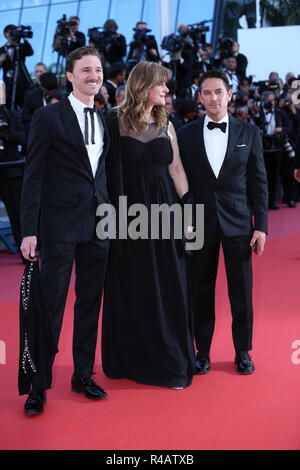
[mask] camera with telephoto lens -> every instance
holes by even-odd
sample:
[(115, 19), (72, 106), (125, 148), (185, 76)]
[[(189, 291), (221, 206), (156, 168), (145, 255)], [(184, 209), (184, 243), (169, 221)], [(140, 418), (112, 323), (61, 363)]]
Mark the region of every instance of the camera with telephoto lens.
[(292, 103), (292, 100), (288, 98), (285, 98), (284, 100), (284, 104), (283, 108), (287, 110), (289, 110)]
[(271, 81), (271, 82), (262, 80), (264, 81), (252, 82), (252, 84), (253, 86), (258, 88), (258, 90), (260, 94), (264, 92), (265, 91), (271, 91), (275, 93), (279, 88), (279, 87), (278, 83)]
[(295, 156), (295, 152), (292, 146), (287, 137), (286, 136), (285, 142), (284, 140), (283, 146), (289, 158), (294, 158)]
[(273, 111), (273, 104), (272, 102), (268, 100), (264, 100), (262, 104), (265, 111), (270, 112), (272, 113)]
[(33, 32), (31, 26), (27, 26), (21, 25), (17, 27), (10, 30), (9, 33), (12, 39), (13, 38), (17, 43), (18, 40), (19, 42), (21, 38), (32, 38), (33, 36)]
[(222, 60), (231, 56), (232, 56), (232, 47), (234, 43), (234, 41), (233, 39), (228, 37), (224, 37), (222, 34), (220, 37), (219, 35), (217, 49), (219, 52), (219, 56), (221, 60)]
[(153, 30), (146, 28), (133, 28), (133, 30), (135, 33), (133, 37), (134, 41), (136, 41), (138, 47), (138, 45), (146, 44), (149, 39), (154, 39), (154, 37), (153, 35), (149, 35), (147, 34)]
[(189, 28), (188, 33), (193, 42), (195, 47), (200, 46), (198, 45), (206, 43), (206, 34), (209, 30), (209, 27), (204, 24), (208, 21), (204, 21), (196, 23), (192, 24), (189, 24), (188, 27)]
[(164, 49), (172, 53), (177, 52), (183, 49), (187, 43), (187, 39), (182, 36), (183, 35), (178, 35), (174, 33), (164, 37), (162, 42), (161, 45), (162, 49)]
[(98, 30), (103, 29), (103, 27), (95, 27), (88, 29), (88, 35), (90, 40), (94, 45), (97, 50), (105, 55), (110, 46), (118, 40), (118, 36), (115, 30), (109, 29), (105, 29), (104, 31), (100, 31)]
[(56, 32), (59, 36), (63, 38), (69, 35), (71, 33), (70, 32), (69, 28), (73, 26), (77, 25), (77, 21), (73, 20), (74, 21), (67, 21), (66, 18), (66, 14), (64, 14), (61, 19), (57, 20), (57, 25)]

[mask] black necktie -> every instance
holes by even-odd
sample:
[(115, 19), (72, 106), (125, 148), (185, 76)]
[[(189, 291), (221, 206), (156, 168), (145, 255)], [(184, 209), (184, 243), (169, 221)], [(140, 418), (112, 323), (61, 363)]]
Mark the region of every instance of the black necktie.
[(213, 121), (209, 121), (211, 122), (208, 122), (207, 127), (210, 131), (211, 130), (215, 128), (219, 128), (224, 134), (226, 132), (226, 128), (227, 124), (226, 122), (218, 123)]
[(95, 135), (95, 130), (94, 113), (97, 111), (95, 110), (97, 109), (93, 108), (86, 107), (85, 109), (84, 107), (85, 119), (85, 145), (89, 145), (88, 136), (88, 113), (90, 113), (91, 119), (91, 144), (95, 144), (95, 139), (94, 141)]

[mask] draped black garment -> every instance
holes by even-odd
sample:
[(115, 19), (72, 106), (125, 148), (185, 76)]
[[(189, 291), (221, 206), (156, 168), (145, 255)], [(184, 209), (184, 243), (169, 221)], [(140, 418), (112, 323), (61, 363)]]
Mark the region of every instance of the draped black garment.
[[(112, 240), (104, 297), (102, 337), (102, 360), (104, 373), (110, 378), (128, 378), (140, 383), (168, 387), (184, 387), (190, 385), (194, 369), (193, 325), (186, 260), (182, 240), (175, 240), (171, 229), (171, 239), (139, 239), (126, 241), (126, 251), (119, 249), (120, 240)], [(143, 135), (133, 137), (125, 135), (111, 136), (111, 141), (118, 140), (114, 157), (119, 153), (123, 193), (128, 199), (128, 207), (135, 203), (142, 203), (150, 210), (152, 204), (166, 203), (170, 205), (179, 201), (168, 168), (173, 158), (172, 147), (167, 133), (159, 131), (155, 124), (151, 124)], [(116, 178), (116, 165), (114, 175), (108, 175), (108, 182)], [(116, 133), (115, 120), (110, 130)], [(135, 217), (128, 217), (128, 223)]]

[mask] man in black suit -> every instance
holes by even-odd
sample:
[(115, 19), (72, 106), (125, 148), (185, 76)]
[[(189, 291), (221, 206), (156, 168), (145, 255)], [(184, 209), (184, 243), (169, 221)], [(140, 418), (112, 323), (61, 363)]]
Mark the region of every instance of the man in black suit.
[(39, 78), (39, 86), (27, 92), (26, 94), (22, 111), (22, 118), (26, 128), (28, 134), (29, 131), (33, 115), (36, 110), (42, 107), (47, 105), (47, 98), (54, 90), (58, 89), (58, 84), (57, 79), (55, 74), (51, 72), (46, 72), (41, 74)]
[(124, 64), (122, 63), (116, 63), (112, 64), (109, 70), (109, 79), (105, 80), (104, 83), (109, 95), (109, 102), (111, 106), (112, 107), (116, 105), (115, 93), (118, 86), (123, 85), (126, 77), (126, 68)]
[[(210, 368), (210, 348), (214, 330), (215, 316), (215, 290), (220, 244), (224, 253), (229, 295), (233, 320), (232, 331), (238, 372), (248, 374), (254, 372), (254, 365), (248, 353), (252, 348), (252, 325), (253, 321), (252, 300), (252, 272), (251, 253), (252, 249), (259, 255), (263, 253), (267, 229), (268, 196), (266, 175), (263, 158), (261, 138), (259, 131), (255, 126), (228, 116), (227, 107), (232, 95), (228, 79), (222, 71), (212, 70), (200, 77), (199, 88), (202, 102), (206, 110), (207, 115), (179, 129), (178, 134), (180, 152), (196, 203), (204, 204), (204, 246), (191, 257), (192, 294), (195, 319), (195, 337), (197, 349), (196, 370), (199, 374), (207, 373)], [(254, 226), (252, 220), (252, 212), (254, 216)]]
[[(75, 260), (76, 272), (76, 299), (74, 311), (73, 353), (74, 371), (71, 384), (73, 392), (83, 392), (88, 398), (99, 399), (108, 395), (91, 379), (94, 365), (99, 313), (109, 245), (109, 240), (101, 240), (96, 237), (96, 209), (98, 204), (108, 202), (106, 183), (105, 160), (109, 146), (109, 137), (103, 116), (93, 108), (95, 94), (97, 94), (103, 82), (103, 71), (99, 53), (92, 47), (83, 47), (74, 51), (69, 55), (67, 63), (67, 78), (73, 86), (73, 92), (60, 102), (42, 108), (35, 113), (29, 138), (28, 153), (25, 170), (21, 209), (23, 241), (21, 247), (24, 258), (34, 260), (36, 255), (37, 235), (40, 241), (42, 284), (48, 308), (53, 319), (53, 332), (58, 343), (73, 263)], [(25, 414), (37, 414), (42, 413), (46, 395), (39, 382), (38, 372), (34, 378), (32, 390), (25, 404)]]
[[(4, 28), (3, 33), (7, 40), (6, 44), (0, 48), (0, 65), (3, 69), (3, 78), (6, 88), (6, 103), (8, 107), (14, 106), (15, 109), (22, 107), (26, 91), (33, 87), (33, 83), (25, 66), (25, 58), (34, 54), (33, 50), (30, 44), (26, 39), (22, 42), (18, 44), (19, 41), (12, 34), (17, 28), (17, 26), (10, 24)], [(17, 58), (17, 47), (19, 51), (19, 61), (20, 61), (18, 78), (16, 85), (16, 91), (15, 102), (12, 104), (13, 84), (15, 70), (15, 66)]]

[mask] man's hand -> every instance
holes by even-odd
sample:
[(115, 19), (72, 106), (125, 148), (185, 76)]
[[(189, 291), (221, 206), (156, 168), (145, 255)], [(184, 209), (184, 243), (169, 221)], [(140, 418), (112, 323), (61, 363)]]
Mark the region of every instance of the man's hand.
[(29, 261), (37, 261), (36, 252), (35, 253), (37, 242), (37, 238), (38, 237), (34, 236), (23, 237), (22, 243), (20, 248), (24, 258)]
[(300, 183), (300, 169), (295, 169), (294, 172), (294, 176), (296, 180), (296, 181)]
[(152, 49), (149, 49), (149, 52), (152, 56), (157, 57), (157, 55), (158, 55), (156, 50), (154, 48), (150, 48)]
[(264, 250), (264, 247), (266, 239), (266, 233), (256, 230), (255, 230), (252, 237), (250, 244), (250, 245), (253, 249), (254, 252), (259, 256), (261, 256)]

